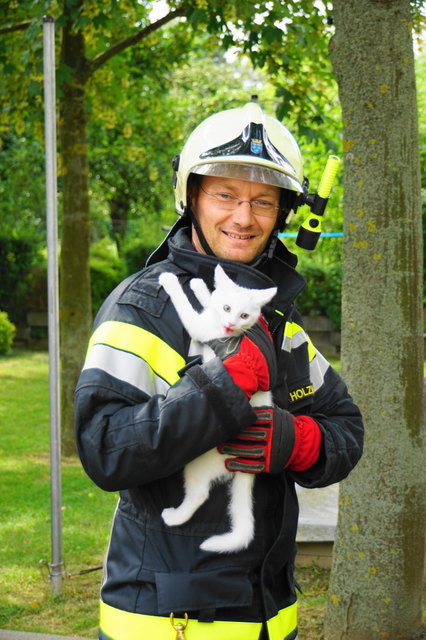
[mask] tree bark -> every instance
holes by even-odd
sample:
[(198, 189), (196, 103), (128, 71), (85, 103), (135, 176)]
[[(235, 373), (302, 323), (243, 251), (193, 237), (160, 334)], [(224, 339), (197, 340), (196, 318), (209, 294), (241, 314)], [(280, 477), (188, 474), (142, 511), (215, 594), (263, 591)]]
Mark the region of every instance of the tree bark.
[(343, 115), (345, 207), (342, 318), (342, 364), (344, 376), (355, 399), (362, 408), (366, 431), (365, 452), (360, 464), (340, 488), (340, 503), (325, 627), (326, 640), (364, 640), (413, 638), (422, 621), (422, 581), (424, 564), (426, 496), (423, 413), (422, 250), (419, 147), (410, 7), (409, 0), (334, 0), (335, 33), (330, 52), (338, 84)]
[(63, 455), (69, 456), (76, 452), (74, 433), (74, 391), (83, 361), (91, 325), (91, 294), (89, 265), (90, 227), (85, 99), (85, 87), (82, 75), (85, 63), (83, 32), (73, 30), (72, 20), (63, 27), (62, 37), (61, 61), (71, 69), (71, 77), (61, 88), (59, 128), (60, 135), (61, 170), (63, 185), (63, 210), (61, 231), (60, 280), (60, 324), (61, 346), (61, 420), (62, 434), (61, 439)]

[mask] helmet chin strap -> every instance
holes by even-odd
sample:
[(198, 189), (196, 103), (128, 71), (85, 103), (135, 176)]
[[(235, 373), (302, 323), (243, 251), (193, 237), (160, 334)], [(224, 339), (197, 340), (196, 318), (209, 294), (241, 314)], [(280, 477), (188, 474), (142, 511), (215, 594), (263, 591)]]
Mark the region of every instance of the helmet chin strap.
[(275, 228), (272, 233), (269, 239), (268, 244), (269, 245), (268, 249), (268, 253), (267, 255), (268, 259), (271, 259), (275, 250), (278, 239), (278, 228)]
[(206, 254), (211, 256), (215, 256), (215, 255), (208, 244), (205, 238), (198, 221), (191, 208), (188, 208), (189, 216), (198, 238), (201, 245)]

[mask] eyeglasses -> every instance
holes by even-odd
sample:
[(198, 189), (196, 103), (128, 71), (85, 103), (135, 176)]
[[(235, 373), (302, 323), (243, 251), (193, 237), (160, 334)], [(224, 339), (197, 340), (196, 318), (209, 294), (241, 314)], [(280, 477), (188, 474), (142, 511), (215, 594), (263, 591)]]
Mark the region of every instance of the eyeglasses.
[(227, 211), (234, 211), (242, 203), (246, 202), (250, 205), (252, 213), (257, 216), (269, 217), (271, 218), (275, 216), (280, 207), (274, 203), (267, 200), (260, 199), (250, 200), (242, 200), (237, 196), (232, 195), (228, 193), (224, 193), (220, 192), (216, 193), (209, 193), (200, 185), (201, 190), (208, 196), (213, 199), (219, 209)]

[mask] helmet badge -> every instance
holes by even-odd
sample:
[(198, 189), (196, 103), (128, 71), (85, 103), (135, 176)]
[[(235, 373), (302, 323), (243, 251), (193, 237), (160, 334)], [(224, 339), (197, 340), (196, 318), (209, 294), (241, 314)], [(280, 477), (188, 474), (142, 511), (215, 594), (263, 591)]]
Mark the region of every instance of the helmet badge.
[(250, 142), (250, 150), (253, 154), (258, 155), (262, 154), (263, 148), (263, 143), (261, 139), (252, 138)]

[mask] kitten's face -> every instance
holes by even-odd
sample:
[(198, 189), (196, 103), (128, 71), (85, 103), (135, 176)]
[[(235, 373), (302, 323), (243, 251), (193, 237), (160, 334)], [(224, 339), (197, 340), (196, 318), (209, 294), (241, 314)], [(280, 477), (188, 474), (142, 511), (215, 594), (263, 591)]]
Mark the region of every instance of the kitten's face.
[(246, 290), (242, 291), (234, 290), (231, 297), (228, 292), (224, 292), (216, 290), (212, 295), (212, 304), (218, 316), (219, 322), (222, 329), (224, 337), (235, 335), (239, 335), (251, 327), (258, 319), (261, 312), (261, 306), (256, 300), (248, 298), (249, 291)]
[(254, 325), (260, 316), (262, 307), (270, 301), (277, 291), (276, 287), (265, 289), (251, 289), (239, 286), (229, 277), (220, 265), (217, 265), (215, 269), (215, 288), (211, 296), (210, 306), (216, 312), (218, 319), (218, 323), (223, 332), (224, 337), (235, 335), (239, 335)]

